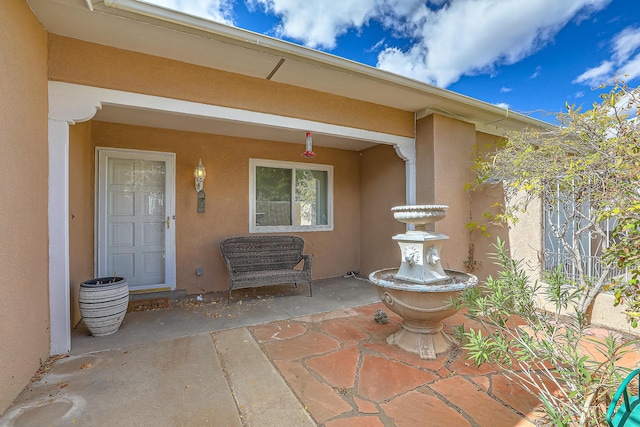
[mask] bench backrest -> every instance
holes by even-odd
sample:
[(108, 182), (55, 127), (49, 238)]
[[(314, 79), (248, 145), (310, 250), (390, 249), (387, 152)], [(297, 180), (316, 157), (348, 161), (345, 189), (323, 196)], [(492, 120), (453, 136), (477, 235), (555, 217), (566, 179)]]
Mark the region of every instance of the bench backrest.
[(274, 236), (243, 236), (224, 239), (220, 244), (220, 248), (222, 255), (231, 266), (232, 270), (236, 272), (287, 269), (293, 268), (302, 260), (304, 241), (301, 237), (276, 235)]

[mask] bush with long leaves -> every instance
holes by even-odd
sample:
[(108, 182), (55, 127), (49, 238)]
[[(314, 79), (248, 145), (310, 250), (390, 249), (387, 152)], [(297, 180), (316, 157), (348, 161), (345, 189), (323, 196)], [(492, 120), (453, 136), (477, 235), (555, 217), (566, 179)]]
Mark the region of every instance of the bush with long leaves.
[[(482, 287), (465, 290), (455, 303), (461, 308), (466, 308), (468, 315), (482, 326), (477, 329), (465, 329), (463, 324), (457, 334), (475, 365), (489, 364), (499, 367), (505, 375), (539, 398), (543, 405), (550, 423), (557, 426), (593, 426), (604, 425), (607, 406), (616, 389), (629, 370), (616, 366), (616, 361), (628, 351), (634, 341), (620, 342), (612, 335), (599, 339), (589, 335), (583, 318), (579, 315), (567, 316), (564, 311), (580, 296), (579, 291), (565, 285), (563, 275), (558, 272), (553, 273), (545, 280), (549, 284), (546, 297), (555, 306), (553, 311), (541, 310), (539, 302), (540, 285), (527, 276), (521, 260), (512, 259), (503, 240), (497, 239), (495, 258), (501, 269), (496, 278), (490, 277)], [(592, 355), (585, 351), (585, 342), (589, 342), (600, 354)]]

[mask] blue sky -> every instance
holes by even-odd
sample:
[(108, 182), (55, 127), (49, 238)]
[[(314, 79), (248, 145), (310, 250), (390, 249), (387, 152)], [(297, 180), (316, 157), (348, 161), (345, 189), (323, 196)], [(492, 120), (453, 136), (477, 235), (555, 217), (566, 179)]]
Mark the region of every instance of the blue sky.
[(563, 110), (566, 103), (589, 107), (603, 90), (592, 90), (617, 75), (632, 86), (640, 85), (640, 8), (635, 0), (270, 0), (142, 0), (166, 7), (295, 43), (395, 73), (548, 121), (553, 121), (552, 113)]

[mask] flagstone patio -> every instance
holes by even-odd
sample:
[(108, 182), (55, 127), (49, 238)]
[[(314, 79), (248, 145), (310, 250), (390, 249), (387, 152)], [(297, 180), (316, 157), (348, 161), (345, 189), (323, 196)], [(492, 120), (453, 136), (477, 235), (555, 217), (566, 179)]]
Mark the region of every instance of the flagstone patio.
[[(482, 426), (532, 426), (540, 417), (537, 399), (488, 366), (476, 368), (465, 357), (465, 352), (458, 349), (435, 360), (424, 360), (385, 342), (386, 337), (399, 329), (402, 318), (389, 313), (389, 323), (381, 325), (372, 320), (377, 309), (385, 309), (384, 304), (378, 303), (353, 309), (303, 317), (249, 328), (252, 335), (318, 424), (328, 427), (355, 426), (417, 426), (421, 425)], [(470, 320), (460, 314), (447, 320), (447, 330), (463, 322), (468, 325)]]
[[(389, 323), (381, 325), (372, 320), (377, 309), (386, 309), (381, 302), (351, 309), (275, 322), (249, 328), (254, 338), (317, 423), (325, 427), (390, 426), (525, 426), (542, 425), (544, 414), (538, 399), (488, 365), (477, 368), (466, 358), (466, 351), (455, 347), (450, 353), (435, 360), (424, 360), (385, 342), (386, 337), (398, 330), (402, 319), (391, 313)], [(445, 330), (450, 331), (461, 323), (471, 327), (474, 322), (466, 316), (459, 314), (446, 320)], [(636, 367), (640, 362), (640, 355), (637, 351), (628, 353), (620, 362), (623, 366)], [(591, 333), (597, 336), (604, 336), (609, 332), (596, 327)]]

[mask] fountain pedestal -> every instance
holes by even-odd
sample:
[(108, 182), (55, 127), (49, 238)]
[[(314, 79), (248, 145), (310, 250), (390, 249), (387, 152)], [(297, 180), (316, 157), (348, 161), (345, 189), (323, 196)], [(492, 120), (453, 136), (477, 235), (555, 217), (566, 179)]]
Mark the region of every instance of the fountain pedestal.
[(477, 277), (466, 273), (442, 268), (440, 256), (440, 252), (443, 242), (449, 238), (445, 235), (433, 233), (426, 230), (426, 224), (437, 221), (445, 216), (446, 206), (436, 205), (420, 205), (418, 206), (400, 206), (392, 209), (395, 218), (402, 222), (414, 224), (417, 230), (394, 236), (400, 247), (401, 255), (401, 264), (399, 268), (378, 270), (370, 274), (369, 280), (377, 285), (378, 294), (386, 307), (403, 318), (402, 329), (387, 338), (388, 343), (418, 355), (424, 359), (436, 359), (438, 354), (447, 352), (453, 340), (444, 333), (442, 321), (459, 311), (451, 304), (451, 299), (456, 297), (462, 290), (477, 285)]
[(393, 238), (399, 245), (402, 256), (401, 266), (395, 276), (400, 279), (418, 283), (433, 283), (448, 279), (441, 265), (440, 254), (441, 249), (444, 240), (448, 239), (448, 236), (422, 231), (410, 231), (406, 233), (394, 236)]

